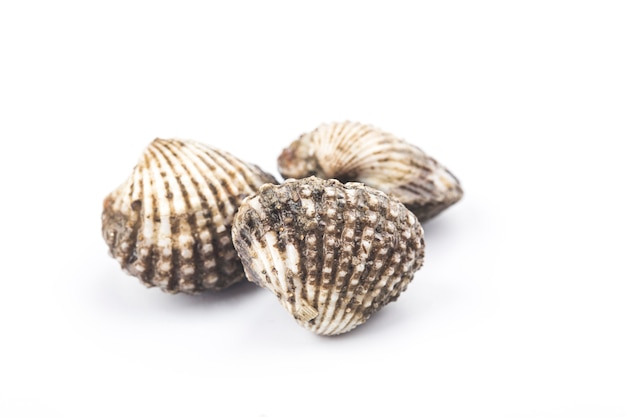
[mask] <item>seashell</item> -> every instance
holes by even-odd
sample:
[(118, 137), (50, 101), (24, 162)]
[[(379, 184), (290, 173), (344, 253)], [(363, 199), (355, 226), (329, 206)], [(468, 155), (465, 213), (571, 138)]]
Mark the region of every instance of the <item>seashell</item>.
[(412, 279), (414, 273), (422, 266), (424, 253), (423, 231), (416, 217), (399, 202), (379, 191), (358, 183), (343, 184), (334, 179), (328, 180), (312, 177), (299, 180), (290, 179), (281, 185), (263, 185), (258, 194), (245, 199), (233, 221), (233, 242), (243, 263), (248, 280), (270, 289), (298, 323), (318, 334), (333, 335), (344, 333), (363, 323), (375, 312), (388, 303), (396, 300)]
[(342, 182), (357, 181), (382, 191), (398, 199), (423, 222), (435, 216), (448, 207), (460, 200), (463, 194), (459, 181), (444, 167), (417, 147), (375, 127), (354, 122), (323, 124), (313, 131), (302, 135), (282, 152), (278, 160), (279, 171), (284, 178), (302, 178), (313, 175), (323, 178), (335, 178)]
[(169, 293), (196, 293), (206, 289), (217, 290), (225, 288), (243, 279), (245, 274), (231, 241), (232, 220), (242, 200), (247, 196), (254, 193), (265, 183), (277, 183), (274, 178), (257, 167), (243, 162), (226, 152), (192, 141), (155, 139), (146, 149), (129, 178), (105, 199), (102, 217), (102, 232), (111, 254), (129, 274), (138, 277), (147, 287), (156, 286)]

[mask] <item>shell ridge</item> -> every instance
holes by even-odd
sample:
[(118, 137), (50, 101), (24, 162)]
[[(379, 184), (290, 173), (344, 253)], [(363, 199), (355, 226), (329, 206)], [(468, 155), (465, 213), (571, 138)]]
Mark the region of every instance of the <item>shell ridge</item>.
[[(224, 216), (225, 219), (229, 219), (233, 217), (236, 211), (235, 206), (240, 193), (245, 193), (246, 191), (240, 189), (239, 185), (234, 181), (230, 174), (232, 171), (232, 166), (220, 156), (217, 152), (211, 150), (206, 153), (211, 159), (213, 163), (213, 166), (218, 168), (213, 170), (214, 176), (212, 179), (212, 183), (218, 191), (218, 196), (224, 203)], [(246, 190), (251, 194), (253, 190)]]
[[(401, 232), (398, 230), (399, 234), (397, 237), (400, 243), (400, 248), (408, 242), (414, 243), (415, 247), (411, 251), (403, 250), (395, 266), (396, 268), (400, 268), (401, 272), (397, 274), (398, 278), (389, 282), (386, 286), (390, 293), (390, 297), (386, 297), (383, 301), (385, 305), (395, 300), (399, 297), (400, 293), (404, 291), (413, 278), (414, 272), (409, 272), (412, 270), (416, 271), (420, 269), (423, 262), (424, 252), (424, 248), (422, 244), (423, 238), (423, 230), (416, 217), (411, 213), (406, 213), (408, 218), (414, 217), (413, 221), (418, 224), (416, 234), (411, 233), (412, 229), (406, 229)], [(409, 220), (401, 222), (404, 224)], [(412, 259), (407, 260), (408, 256)]]
[[(348, 129), (349, 125), (327, 125), (327, 129), (331, 132), (327, 137), (330, 139), (327, 141), (322, 140), (324, 136), (321, 131), (316, 134), (317, 142), (325, 145), (324, 154), (327, 158), (328, 162), (325, 166), (330, 167), (340, 167), (343, 160), (346, 156), (345, 149), (349, 149), (349, 144), (344, 144), (344, 139), (349, 142), (349, 136), (342, 133)], [(334, 177), (340, 174), (335, 169), (329, 170), (328, 167), (326, 171), (329, 177)]]
[[(157, 267), (163, 275), (168, 275), (167, 291), (173, 291), (178, 288), (191, 292), (195, 289), (195, 283), (186, 279), (195, 273), (195, 266), (190, 264), (189, 260), (192, 256), (192, 252), (187, 244), (194, 241), (191, 235), (192, 228), (189, 223), (189, 213), (192, 209), (188, 197), (188, 188), (185, 183), (187, 178), (184, 172), (184, 168), (179, 161), (180, 157), (175, 150), (181, 146), (180, 142), (155, 141), (154, 148), (159, 150), (155, 154), (155, 160), (159, 166), (164, 185), (165, 194), (162, 198), (161, 204), (166, 206), (166, 201), (170, 208), (169, 216), (161, 215), (161, 225), (167, 223), (170, 231), (169, 242), (171, 254), (169, 262), (165, 250), (162, 254), (161, 259), (157, 263)], [(176, 272), (170, 274), (172, 270)]]
[[(181, 143), (178, 147), (176, 156), (186, 161), (181, 167), (183, 171), (179, 173), (189, 183), (185, 185), (186, 192), (184, 194), (189, 211), (186, 215), (188, 224), (190, 228), (187, 232), (191, 238), (189, 242), (191, 246), (187, 248), (190, 252), (194, 270), (196, 273), (192, 275), (193, 288), (185, 288), (186, 291), (200, 291), (204, 285), (215, 285), (221, 278), (216, 276), (214, 267), (217, 263), (214, 249), (218, 244), (215, 239), (216, 234), (214, 224), (209, 216), (207, 219), (206, 213), (215, 213), (214, 207), (210, 207), (208, 203), (209, 199), (213, 200), (213, 196), (202, 194), (202, 185), (206, 182), (198, 169), (192, 153), (187, 153), (187, 147)], [(222, 216), (218, 209), (217, 213), (218, 217)]]
[(280, 261), (282, 257), (278, 245), (278, 239), (275, 231), (270, 229), (269, 231), (264, 234), (264, 239), (267, 243), (266, 250), (270, 255), (272, 276), (274, 276), (275, 280), (283, 292), (286, 296), (285, 302), (289, 303), (292, 294), (292, 290), (288, 283), (284, 263)]
[[(324, 141), (324, 136), (318, 133), (318, 142), (325, 144), (326, 147), (325, 154), (331, 158), (325, 158), (328, 162), (325, 164), (330, 177), (336, 177), (341, 176), (348, 172), (352, 169), (353, 161), (356, 157), (350, 150), (355, 141), (356, 134), (355, 130), (359, 128), (353, 124), (347, 123), (346, 124), (334, 125), (333, 134), (328, 136), (328, 140)], [(330, 169), (331, 166), (336, 168)]]
[(293, 241), (286, 244), (286, 248), (284, 252), (287, 267), (286, 276), (287, 284), (292, 290), (293, 301), (297, 311), (304, 309), (308, 311), (307, 315), (311, 316), (312, 312), (311, 309), (315, 310), (315, 315), (304, 321), (307, 321), (317, 316), (317, 310), (313, 309), (303, 296), (303, 290), (304, 286), (298, 277), (299, 270), (298, 265), (300, 259), (298, 251)]
[[(315, 233), (310, 230), (317, 226), (312, 220), (315, 214), (315, 207), (313, 202), (310, 197), (312, 192), (310, 188), (298, 190), (299, 199), (301, 204), (301, 223), (303, 239), (303, 245), (301, 248), (302, 259), (304, 259), (303, 272), (303, 284), (302, 298), (315, 307), (317, 307), (316, 299), (317, 273), (317, 264), (315, 260), (318, 256), (317, 241), (318, 240)], [(293, 187), (293, 184), (288, 185)]]
[[(198, 196), (201, 201), (201, 206), (203, 210), (209, 211), (212, 216), (223, 223), (227, 220), (227, 216), (223, 213), (221, 208), (217, 201), (218, 187), (222, 186), (214, 181), (214, 177), (201, 174), (204, 172), (209, 172), (216, 167), (211, 164), (212, 160), (211, 156), (203, 152), (195, 153), (190, 149), (183, 149), (182, 152), (190, 159), (186, 169), (190, 172), (191, 177), (197, 181), (195, 183)], [(211, 189), (211, 185), (215, 188), (215, 192)]]
[[(313, 318), (316, 314), (311, 316), (314, 310), (307, 299), (306, 288), (306, 276), (302, 267), (304, 234), (301, 239), (296, 234), (301, 232), (297, 226), (294, 231), (289, 232), (291, 226), (295, 226), (299, 220), (298, 214), (303, 210), (298, 196), (293, 196), (293, 190), (289, 187), (281, 189), (277, 186), (270, 186), (274, 200), (273, 210), (277, 215), (278, 221), (274, 230), (276, 231), (282, 258), (286, 266), (286, 278), (287, 284), (291, 291), (290, 300), (293, 304), (294, 311), (298, 312), (297, 314)], [(309, 311), (305, 314), (298, 311)], [(290, 204), (286, 203), (290, 200)]]
[[(350, 314), (347, 314), (338, 321), (337, 328), (342, 329), (342, 332), (348, 331), (365, 321), (367, 318), (362, 317), (362, 303), (368, 289), (365, 285), (369, 279), (376, 279), (378, 274), (371, 276), (371, 256), (375, 253), (372, 249), (372, 245), (369, 241), (374, 235), (374, 229), (370, 224), (366, 223), (362, 226), (362, 235), (356, 255), (359, 260), (359, 264), (355, 269), (360, 270), (358, 278), (358, 283), (351, 281), (350, 283), (352, 287), (349, 291), (350, 296), (347, 304)], [(363, 277), (369, 277), (365, 281)]]
[[(182, 213), (187, 215), (189, 210), (196, 211), (202, 209), (202, 200), (199, 195), (197, 184), (197, 172), (192, 169), (193, 162), (183, 150), (185, 147), (178, 143), (165, 143), (163, 146), (163, 154), (171, 167), (181, 193), (181, 197), (185, 203), (186, 210)], [(183, 163), (176, 163), (177, 160)]]
[[(211, 163), (214, 162), (211, 154), (201, 147), (194, 147), (192, 141), (192, 146), (182, 148), (182, 152), (189, 158), (188, 169), (195, 171), (198, 180), (197, 185), (199, 196), (202, 203), (203, 213), (198, 213), (198, 216), (202, 216), (203, 220), (207, 217), (204, 213), (210, 213), (210, 218), (204, 226), (208, 232), (208, 236), (201, 233), (200, 237), (202, 244), (203, 257), (201, 270), (204, 271), (202, 281), (204, 287), (214, 287), (218, 289), (227, 286), (231, 278), (237, 276), (236, 271), (229, 272), (219, 268), (226, 256), (236, 256), (233, 248), (223, 243), (224, 236), (229, 236), (230, 232), (225, 224), (231, 221), (230, 214), (224, 212), (225, 206), (231, 202), (221, 200), (222, 205), (216, 200), (226, 192), (215, 178), (214, 172), (219, 168)], [(243, 278), (243, 270), (240, 273)]]
[(304, 321), (308, 321), (317, 315), (317, 311), (311, 306), (303, 296), (304, 284), (299, 277), (300, 252), (297, 246), (299, 242), (289, 230), (295, 219), (288, 214), (293, 214), (293, 209), (298, 210), (298, 204), (287, 205), (290, 196), (290, 189), (288, 188), (278, 190), (277, 187), (272, 187), (273, 194), (275, 198), (273, 207), (274, 213), (277, 213), (278, 222), (274, 226), (277, 239), (276, 246), (280, 253), (281, 259), (285, 266), (285, 279), (288, 290), (287, 298), (294, 306), (294, 310)]
[(175, 168), (166, 154), (168, 149), (161, 143), (155, 143), (154, 150), (154, 161), (158, 167), (162, 178), (164, 188), (164, 192), (160, 195), (161, 199), (160, 204), (169, 206), (169, 215), (176, 215), (185, 212), (186, 207), (184, 201), (183, 192), (180, 186), (180, 179), (179, 179)]
[[(346, 157), (345, 149), (349, 149), (349, 146), (341, 146), (334, 141), (341, 140), (348, 135), (342, 135), (345, 126), (341, 125), (329, 125), (325, 124), (311, 133), (313, 139), (314, 148), (317, 149), (316, 156), (319, 166), (323, 169), (325, 178), (333, 178), (340, 174), (336, 168), (342, 166), (343, 161)], [(322, 140), (327, 137), (329, 140)]]
[[(353, 123), (349, 135), (345, 135), (349, 143), (344, 148), (344, 154), (342, 160), (338, 162), (342, 165), (341, 173), (344, 174), (351, 172), (357, 169), (361, 166), (360, 160), (362, 157), (362, 152), (355, 152), (354, 149), (365, 148), (369, 143), (379, 141), (380, 134), (374, 130), (370, 125), (361, 125)], [(370, 154), (369, 150), (366, 155), (366, 156)]]
[[(193, 160), (199, 172), (206, 173), (203, 177), (206, 187), (203, 187), (205, 196), (210, 197), (218, 209), (223, 223), (227, 222), (231, 215), (223, 211), (223, 208), (219, 206), (217, 200), (221, 197), (229, 195), (230, 190), (227, 189), (221, 180), (227, 177), (222, 165), (217, 163), (216, 158), (216, 152), (210, 147), (192, 143), (189, 153), (193, 152)], [(221, 201), (225, 207), (227, 203), (232, 204), (229, 198)]]
[[(169, 206), (169, 215), (160, 214), (161, 225), (167, 224), (169, 228), (169, 257), (167, 249), (162, 251), (156, 265), (158, 270), (164, 277), (168, 277), (166, 291), (173, 292), (179, 287), (190, 292), (194, 287), (193, 283), (189, 283), (185, 278), (193, 274), (195, 268), (187, 263), (189, 252), (186, 246), (186, 242), (191, 241), (190, 229), (187, 212), (189, 208), (187, 199), (185, 195), (185, 188), (179, 171), (183, 167), (176, 161), (175, 152), (170, 150), (167, 141), (154, 141), (155, 155), (155, 161), (159, 169), (164, 186), (160, 204)], [(175, 142), (178, 147), (179, 142)]]
[(358, 214), (356, 211), (356, 206), (352, 203), (347, 191), (344, 190), (343, 194), (345, 201), (344, 220), (341, 232), (341, 238), (343, 242), (348, 242), (342, 246), (338, 262), (343, 267), (338, 274), (336, 285), (336, 299), (332, 311), (328, 312), (328, 317), (321, 334), (330, 334), (337, 328), (336, 324), (339, 316), (341, 315), (345, 297), (340, 295), (344, 294), (347, 289), (348, 284), (354, 270), (353, 258), (355, 249), (356, 241), (355, 233)]
[[(370, 150), (371, 153), (357, 160), (350, 168), (351, 171), (359, 172), (361, 177), (367, 176), (368, 173), (381, 175), (383, 172), (386, 180), (378, 181), (382, 184), (392, 181), (401, 181), (408, 177), (420, 174), (420, 170), (414, 166), (410, 165), (412, 157), (404, 151), (396, 151), (390, 146), (381, 149), (377, 152)], [(399, 174), (393, 175), (394, 172), (400, 173)]]
[[(311, 304), (315, 309), (319, 310), (323, 307), (320, 304), (320, 296), (323, 284), (323, 274), (324, 260), (323, 256), (324, 252), (324, 232), (326, 224), (319, 213), (323, 213), (323, 204), (321, 196), (323, 196), (325, 192), (324, 186), (320, 184), (314, 184), (312, 192), (314, 197), (312, 199), (314, 207), (314, 220), (315, 226), (311, 231), (315, 236), (315, 252), (318, 256), (315, 256), (315, 281), (314, 294), (308, 294), (312, 297)], [(315, 326), (319, 325), (315, 322)]]
[[(271, 277), (267, 272), (272, 270), (265, 255), (263, 257), (263, 247), (254, 237), (254, 231), (249, 227), (249, 222), (262, 223), (261, 217), (262, 213), (250, 204), (256, 200), (254, 198), (247, 201), (248, 205), (243, 210), (239, 210), (236, 216), (236, 220), (241, 225), (239, 234), (245, 238), (243, 243), (241, 239), (233, 240), (236, 248), (244, 262), (244, 269), (249, 280), (256, 283), (262, 287), (268, 288), (273, 291), (272, 287), (268, 285), (271, 281)], [(261, 233), (262, 237), (267, 232), (265, 224)], [(252, 267), (256, 264), (260, 264), (260, 268), (257, 266), (256, 270)], [(244, 246), (250, 249), (247, 251), (243, 250)]]
[[(255, 193), (262, 184), (266, 182), (275, 182), (275, 180), (272, 176), (271, 181), (265, 181), (270, 179), (268, 177), (261, 169), (254, 165), (238, 159), (228, 152), (223, 152), (222, 157), (230, 164), (236, 168), (235, 172), (242, 177), (241, 185), (247, 194)], [(261, 182), (254, 178), (262, 178), (262, 182)]]
[[(257, 257), (261, 262), (263, 266), (262, 273), (267, 280), (268, 278), (273, 287), (269, 287), (274, 294), (278, 295), (275, 289), (280, 287), (280, 282), (273, 272), (273, 260), (267, 256), (265, 249), (268, 245), (267, 238), (268, 233), (272, 233), (271, 227), (267, 224), (265, 214), (261, 209), (252, 204), (255, 202), (259, 202), (259, 197), (257, 196), (250, 199), (250, 205), (256, 216), (257, 224), (263, 224), (263, 229), (261, 232), (260, 241), (264, 241), (265, 245), (259, 245), (255, 242), (252, 243), (257, 246), (255, 246)], [(282, 297), (280, 301), (287, 310), (291, 312), (291, 310)], [(267, 283), (263, 280), (263, 286), (268, 287)]]
[[(163, 147), (163, 154), (172, 168), (186, 206), (185, 212), (174, 216), (178, 227), (172, 229), (178, 231), (178, 253), (179, 259), (187, 259), (178, 265), (184, 276), (179, 278), (178, 285), (187, 292), (199, 291), (202, 287), (202, 277), (206, 275), (205, 258), (210, 258), (203, 253), (203, 248), (207, 248), (206, 244), (213, 234), (210, 224), (207, 228), (203, 212), (208, 208), (205, 200), (199, 195), (198, 176), (194, 163), (183, 151), (186, 146), (181, 142), (164, 142)], [(201, 227), (208, 232), (209, 236), (203, 233), (198, 233), (194, 236), (194, 230), (198, 231)], [(176, 159), (184, 163), (176, 164)]]
[(338, 253), (335, 254), (336, 260), (332, 273), (334, 276), (332, 282), (332, 287), (340, 291), (334, 291), (331, 295), (331, 304), (329, 309), (325, 312), (324, 321), (324, 325), (320, 328), (320, 332), (324, 334), (331, 333), (335, 320), (342, 305), (342, 297), (340, 297), (340, 293), (347, 288), (347, 281), (348, 274), (353, 266), (351, 263), (355, 248), (354, 239), (354, 232), (356, 228), (356, 224), (357, 214), (354, 206), (349, 207), (346, 194), (342, 187), (337, 187), (337, 196), (336, 201), (343, 200), (342, 205), (338, 205), (338, 209), (343, 208), (344, 212), (337, 227), (337, 232), (335, 239), (339, 242), (344, 242), (344, 244), (337, 248)]
[[(259, 286), (260, 285), (267, 288), (269, 288), (276, 296), (277, 294), (274, 288), (279, 285), (272, 272), (272, 266), (268, 257), (263, 255), (264, 247), (253, 241), (251, 248), (253, 249), (253, 253), (257, 253), (257, 257), (252, 261), (260, 262), (262, 268), (261, 273), (264, 279), (261, 279)], [(267, 285), (266, 279), (269, 279), (271, 287)], [(281, 298), (280, 301), (289, 311), (289, 309), (284, 303)]]
[(274, 188), (268, 187), (264, 196), (257, 195), (247, 201), (247, 207), (251, 207), (257, 215), (257, 224), (262, 224), (262, 231), (259, 240), (265, 243), (257, 248), (257, 257), (262, 260), (266, 278), (269, 278), (271, 291), (278, 297), (282, 306), (293, 315), (298, 313), (298, 305), (296, 301), (294, 282), (290, 277), (289, 271), (290, 269), (286, 261), (287, 255), (279, 243), (280, 239), (279, 232), (281, 222), (270, 223), (266, 213), (263, 211), (262, 207), (269, 207), (276, 208), (276, 202), (277, 198)]
[[(381, 282), (382, 268), (377, 268), (378, 264), (383, 264), (383, 260), (387, 252), (387, 247), (394, 247), (397, 241), (394, 234), (388, 239), (391, 241), (385, 241), (382, 237), (379, 241), (374, 235), (371, 246), (367, 252), (367, 259), (364, 263), (365, 267), (362, 275), (369, 277), (365, 280), (361, 280), (354, 297), (355, 313), (351, 319), (345, 324), (345, 328), (353, 328), (365, 321), (369, 318), (368, 309), (371, 304), (372, 290), (378, 282)], [(375, 231), (381, 225), (383, 217), (381, 215), (380, 210), (376, 210), (375, 213), (369, 214), (375, 216), (375, 223), (368, 226)]]
[(359, 285), (365, 269), (365, 260), (367, 255), (363, 250), (364, 248), (362, 244), (365, 230), (361, 216), (358, 213), (359, 208), (363, 206), (365, 199), (361, 190), (352, 188), (352, 193), (347, 193), (347, 204), (355, 210), (354, 221), (354, 231), (361, 233), (353, 235), (354, 246), (352, 246), (351, 261), (352, 270), (350, 275), (348, 275), (340, 290), (343, 295), (339, 300), (338, 307), (345, 307), (339, 310), (339, 314), (330, 322), (328, 327), (330, 332), (341, 332), (344, 327), (344, 322), (355, 313), (354, 309), (351, 307), (357, 286)]
[(226, 158), (227, 152), (215, 152), (213, 149), (213, 157), (216, 164), (221, 167), (223, 175), (219, 180), (224, 181), (223, 187), (227, 189), (230, 195), (237, 198), (241, 194), (252, 194), (256, 192), (256, 188), (247, 183), (239, 170), (249, 170), (240, 162), (239, 166), (234, 165)]
[(336, 301), (334, 298), (337, 281), (338, 254), (340, 238), (340, 234), (343, 228), (342, 218), (337, 211), (337, 194), (342, 193), (334, 184), (330, 184), (325, 187), (325, 192), (322, 198), (324, 209), (323, 213), (325, 225), (323, 236), (323, 247), (322, 251), (325, 255), (323, 261), (321, 279), (322, 283), (321, 287), (324, 289), (323, 296), (321, 291), (318, 301), (318, 305), (319, 315), (317, 328), (323, 333), (327, 323), (327, 316), (334, 311)]
[(340, 176), (351, 169), (352, 161), (357, 157), (350, 150), (354, 135), (354, 125), (347, 123), (344, 124), (324, 125), (324, 130), (319, 128), (311, 134), (315, 139), (316, 149), (318, 149), (316, 155), (320, 165), (324, 171), (325, 177), (330, 178), (334, 178)]
[[(406, 242), (410, 241), (410, 237), (404, 237), (400, 229), (396, 228), (391, 238), (391, 243), (387, 246), (393, 248), (394, 253), (390, 256), (393, 262), (389, 266), (391, 272), (386, 279), (381, 279), (384, 273), (382, 269), (377, 272), (376, 281), (371, 281), (369, 286), (364, 290), (362, 294), (357, 300), (359, 306), (360, 314), (356, 314), (346, 325), (347, 328), (353, 328), (367, 320), (372, 313), (371, 307), (374, 303), (377, 297), (380, 297), (378, 304), (379, 308), (396, 299), (400, 292), (402, 292), (410, 282), (413, 274), (408, 275), (404, 272), (398, 273), (401, 264), (408, 270), (413, 265), (407, 261), (413, 252), (407, 247)], [(384, 257), (388, 254), (385, 246), (382, 246), (379, 249)], [(402, 283), (406, 285), (397, 288), (395, 292), (390, 290), (399, 284), (397, 283)], [(400, 218), (400, 225), (405, 226), (405, 220)], [(389, 204), (399, 205), (401, 203), (395, 202)], [(387, 297), (387, 293), (391, 294), (391, 297)]]
[(330, 306), (323, 316), (323, 325), (319, 328), (321, 334), (326, 334), (331, 332), (331, 327), (342, 305), (342, 297), (339, 296), (346, 286), (346, 278), (351, 267), (351, 262), (354, 251), (349, 249), (354, 247), (354, 223), (357, 217), (355, 212), (354, 207), (349, 207), (344, 189), (340, 193), (345, 205), (346, 210), (344, 210), (342, 223), (340, 228), (338, 228), (338, 237), (339, 241), (344, 243), (339, 250), (335, 267), (333, 272), (335, 276), (333, 280), (333, 286), (335, 289), (331, 295), (331, 302)]
[(156, 251), (151, 255), (156, 259), (157, 267), (151, 283), (158, 286), (163, 289), (167, 288), (170, 279), (167, 275), (160, 273), (159, 264), (163, 264), (164, 256), (170, 259), (172, 264), (175, 264), (176, 260), (170, 258), (172, 254), (171, 235), (171, 231), (169, 222), (170, 208), (168, 200), (165, 198), (167, 186), (161, 174), (160, 165), (156, 155), (158, 149), (154, 147), (150, 147), (146, 153), (148, 162), (148, 169), (149, 175), (147, 179), (151, 185), (152, 212), (150, 214), (154, 222), (154, 231), (159, 238), (155, 242)]
[(317, 133), (323, 131), (327, 131), (330, 127), (323, 124), (314, 131), (310, 133), (302, 135), (303, 140), (307, 140), (310, 141), (312, 145), (311, 150), (312, 155), (317, 162), (318, 167), (322, 169), (323, 175), (327, 176), (333, 174), (328, 171), (328, 164), (324, 162), (330, 158), (333, 158), (334, 156), (328, 152), (329, 146), (324, 142), (319, 140), (321, 136)]
[[(148, 168), (147, 164), (137, 165), (132, 176), (137, 185), (134, 189), (137, 199), (132, 201), (140, 201), (141, 205), (138, 210), (131, 210), (132, 214), (129, 217), (129, 222), (125, 226), (132, 224), (131, 231), (131, 235), (128, 241), (128, 246), (134, 246), (137, 253), (135, 262), (141, 265), (145, 265), (147, 270), (145, 275), (152, 275), (155, 269), (148, 266), (153, 264), (149, 261), (155, 257), (153, 246), (153, 238), (155, 231), (154, 214), (154, 200), (149, 198), (143, 197), (149, 195), (152, 185), (150, 181)], [(139, 276), (139, 281), (147, 285), (152, 286), (152, 277), (148, 279)], [(128, 268), (128, 264), (122, 263), (125, 268)], [(138, 242), (138, 245), (132, 245), (132, 242)], [(133, 207), (132, 202), (129, 208)]]
[[(212, 222), (215, 224), (220, 223), (224, 225), (232, 221), (235, 211), (235, 204), (239, 198), (239, 190), (228, 187), (229, 183), (224, 179), (227, 178), (226, 171), (218, 161), (218, 152), (207, 146), (207, 149), (197, 148), (193, 155), (192, 161), (199, 172), (208, 172), (213, 175), (202, 175), (203, 180), (201, 189), (203, 195), (207, 200), (207, 204), (211, 211), (218, 221)], [(224, 230), (218, 230), (218, 225), (214, 231), (219, 234), (223, 234)], [(237, 197), (233, 196), (233, 192), (237, 192)], [(230, 198), (225, 197), (230, 195)]]

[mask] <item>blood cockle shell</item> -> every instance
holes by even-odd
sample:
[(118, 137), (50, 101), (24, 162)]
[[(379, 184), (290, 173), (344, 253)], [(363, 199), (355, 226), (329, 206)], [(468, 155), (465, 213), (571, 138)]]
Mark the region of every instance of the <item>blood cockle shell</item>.
[(313, 131), (302, 135), (282, 152), (278, 160), (279, 171), (284, 178), (302, 178), (314, 175), (323, 178), (335, 178), (342, 182), (357, 181), (382, 191), (398, 199), (423, 222), (435, 216), (445, 209), (461, 199), (463, 192), (459, 182), (446, 168), (415, 146), (375, 127), (354, 122), (323, 124)]
[(277, 183), (274, 178), (257, 167), (246, 163), (223, 151), (192, 141), (155, 139), (145, 150), (129, 178), (105, 199), (102, 217), (102, 232), (111, 254), (129, 274), (138, 277), (146, 286), (156, 286), (167, 292), (174, 293), (178, 292), (195, 293), (207, 289), (218, 290), (244, 279), (244, 272), (231, 241), (232, 220), (242, 200), (247, 196), (254, 193), (265, 183)]
[(290, 179), (280, 186), (264, 185), (256, 195), (251, 196), (244, 201), (234, 219), (232, 232), (234, 244), (242, 261), (248, 279), (271, 290), (300, 324), (318, 334), (333, 335), (344, 333), (363, 323), (375, 312), (398, 297), (406, 289), (414, 274), (422, 266), (424, 253), (423, 231), (415, 215), (399, 202), (383, 193), (359, 183), (343, 184), (336, 180), (327, 180), (312, 177), (298, 180)]

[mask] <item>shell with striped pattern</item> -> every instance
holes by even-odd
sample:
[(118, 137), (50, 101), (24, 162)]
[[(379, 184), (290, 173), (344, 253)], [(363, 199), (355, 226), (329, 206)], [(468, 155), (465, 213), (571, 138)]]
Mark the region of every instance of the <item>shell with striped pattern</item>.
[(313, 131), (302, 135), (282, 152), (278, 160), (279, 171), (284, 178), (302, 178), (313, 175), (323, 178), (335, 178), (342, 182), (354, 181), (361, 182), (397, 198), (409, 208), (422, 222), (431, 218), (461, 199), (463, 192), (459, 182), (446, 168), (417, 147), (378, 128), (354, 122), (323, 124)]
[(243, 279), (245, 274), (231, 241), (232, 220), (242, 200), (247, 196), (254, 193), (265, 183), (277, 183), (274, 178), (257, 167), (243, 162), (226, 152), (192, 141), (155, 139), (145, 150), (129, 178), (105, 199), (102, 217), (102, 232), (111, 254), (129, 274), (138, 277), (147, 287), (156, 286), (169, 293), (196, 293), (206, 289), (217, 290), (225, 288)]
[(422, 266), (424, 254), (423, 230), (416, 217), (399, 202), (383, 193), (358, 183), (342, 184), (335, 180), (327, 180), (311, 177), (298, 180), (290, 179), (281, 185), (263, 185), (258, 194), (244, 200), (233, 222), (233, 241), (244, 266), (248, 280), (270, 289), (299, 324), (321, 335), (335, 335), (347, 332), (366, 321), (371, 315), (388, 303), (396, 300), (412, 279), (415, 272)]

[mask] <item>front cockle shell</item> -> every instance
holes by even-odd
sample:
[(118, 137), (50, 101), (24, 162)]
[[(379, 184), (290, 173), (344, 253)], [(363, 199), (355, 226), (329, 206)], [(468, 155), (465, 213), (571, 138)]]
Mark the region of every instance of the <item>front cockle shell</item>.
[(280, 186), (268, 185), (261, 187), (259, 193), (246, 199), (240, 208), (233, 222), (233, 242), (243, 263), (248, 279), (271, 290), (300, 324), (318, 334), (333, 335), (344, 333), (363, 323), (375, 312), (391, 301), (396, 300), (412, 279), (414, 273), (422, 266), (424, 253), (423, 231), (416, 217), (399, 202), (379, 191), (358, 183), (342, 184), (335, 180), (327, 180), (311, 177), (299, 180), (290, 179)]
[(146, 149), (129, 178), (105, 199), (102, 217), (102, 232), (111, 254), (129, 274), (137, 277), (148, 286), (157, 286), (169, 293), (183, 292), (194, 293), (207, 289), (219, 290), (244, 279), (244, 272), (231, 241), (232, 220), (242, 200), (247, 196), (254, 193), (265, 183), (277, 183), (274, 178), (257, 167), (243, 162), (226, 152), (192, 141), (155, 139)]
[(382, 191), (398, 199), (423, 222), (435, 216), (462, 198), (463, 192), (459, 182), (447, 169), (414, 145), (372, 126), (354, 122), (323, 124), (312, 132), (304, 134), (283, 151), (278, 160), (279, 171), (284, 178), (302, 178), (313, 175), (323, 178), (335, 178), (342, 182), (357, 181)]

